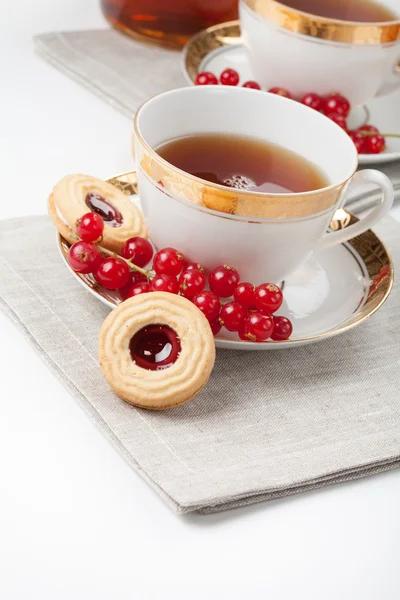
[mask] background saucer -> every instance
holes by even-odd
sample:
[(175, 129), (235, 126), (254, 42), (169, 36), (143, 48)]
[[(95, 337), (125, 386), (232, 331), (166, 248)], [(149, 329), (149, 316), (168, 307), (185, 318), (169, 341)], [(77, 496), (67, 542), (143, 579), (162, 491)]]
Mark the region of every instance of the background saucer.
[[(193, 37), (186, 46), (183, 52), (183, 66), (185, 77), (192, 85), (198, 73), (204, 71), (211, 71), (217, 75), (227, 67), (232, 68), (239, 72), (241, 83), (255, 78), (251, 71), (246, 50), (243, 45), (238, 20), (205, 29)], [(384, 133), (400, 133), (400, 91), (392, 94), (376, 98), (363, 107), (354, 108), (349, 117), (349, 125), (354, 129), (367, 121), (376, 126)], [(381, 154), (373, 155), (360, 154), (359, 159), (359, 164), (377, 164), (400, 159), (400, 139), (392, 138), (387, 138), (387, 150)]]
[[(389, 294), (393, 283), (393, 266), (385, 246), (372, 231), (368, 230), (363, 234), (346, 243), (324, 251), (315, 253), (307, 262), (284, 282), (284, 304), (278, 314), (283, 314), (291, 319), (294, 327), (293, 334), (290, 340), (283, 342), (252, 343), (239, 340), (235, 334), (222, 330), (216, 338), (216, 347), (241, 350), (273, 350), (297, 346), (323, 340), (342, 333), (364, 321), (382, 306)], [(75, 273), (69, 266), (67, 256), (70, 244), (58, 234), (57, 243), (63, 260), (75, 278), (101, 302), (112, 308), (121, 302), (118, 292), (109, 291), (99, 286), (92, 276)], [(133, 198), (131, 200), (140, 206), (140, 200), (137, 194), (136, 172), (128, 172), (107, 180)], [(339, 208), (330, 227), (335, 230), (347, 227), (358, 219), (344, 210)]]

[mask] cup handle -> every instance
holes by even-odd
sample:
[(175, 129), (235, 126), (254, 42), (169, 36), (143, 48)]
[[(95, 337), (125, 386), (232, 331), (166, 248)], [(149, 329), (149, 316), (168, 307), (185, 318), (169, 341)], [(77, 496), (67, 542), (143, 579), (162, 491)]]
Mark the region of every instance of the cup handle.
[(366, 169), (355, 173), (352, 180), (353, 183), (375, 183), (382, 189), (382, 197), (381, 201), (369, 214), (352, 225), (340, 230), (326, 233), (319, 244), (317, 249), (322, 250), (342, 243), (363, 233), (367, 230), (375, 225), (390, 209), (393, 203), (394, 197), (394, 192), (392, 184), (389, 178), (384, 174), (376, 170), (370, 169)]

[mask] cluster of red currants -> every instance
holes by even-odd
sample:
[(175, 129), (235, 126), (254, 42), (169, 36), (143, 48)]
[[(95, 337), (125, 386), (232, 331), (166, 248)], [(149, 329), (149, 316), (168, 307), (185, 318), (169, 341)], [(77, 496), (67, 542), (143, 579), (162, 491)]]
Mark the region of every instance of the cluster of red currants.
[[(216, 268), (208, 276), (209, 290), (206, 290), (207, 280), (203, 267), (197, 263), (187, 262), (182, 254), (174, 248), (164, 248), (153, 254), (153, 248), (149, 241), (140, 237), (130, 238), (124, 245), (120, 256), (102, 247), (101, 242), (104, 226), (103, 220), (97, 213), (89, 212), (79, 219), (76, 224), (76, 233), (80, 239), (70, 247), (67, 260), (74, 271), (84, 274), (92, 274), (96, 281), (106, 289), (117, 290), (123, 300), (139, 294), (157, 291), (179, 294), (191, 300), (203, 313), (209, 322), (214, 335), (224, 326), (227, 330), (237, 332), (242, 340), (262, 342), (268, 339), (285, 340), (289, 338), (292, 332), (292, 324), (286, 317), (273, 315), (283, 303), (283, 293), (275, 284), (264, 283), (257, 287), (247, 282), (240, 282), (239, 273), (232, 267), (225, 265)], [(227, 299), (234, 297), (232, 301), (222, 304), (220, 298)], [(144, 270), (153, 258), (152, 270)]]
[[(240, 78), (238, 73), (235, 69), (227, 68), (221, 72), (219, 79), (211, 72), (205, 71), (198, 74), (195, 80), (195, 85), (217, 85), (219, 84), (233, 86), (238, 86)], [(255, 81), (249, 80), (242, 84), (242, 87), (260, 90), (261, 88), (259, 84)]]
[[(241, 282), (239, 274), (237, 270), (227, 265), (223, 265), (210, 272), (208, 280), (210, 291), (204, 291), (194, 297), (193, 301), (209, 320), (214, 335), (224, 326), (228, 331), (237, 332), (240, 339), (255, 342), (263, 342), (270, 339), (277, 341), (287, 340), (292, 332), (292, 324), (288, 318), (273, 314), (281, 307), (283, 300), (283, 293), (279, 287), (271, 283), (263, 283), (256, 287), (248, 282)], [(221, 305), (220, 298), (232, 298), (233, 300)]]
[[(379, 129), (372, 125), (363, 125), (355, 130), (349, 130), (347, 123), (347, 117), (349, 116), (351, 105), (347, 98), (338, 93), (333, 93), (325, 97), (323, 97), (313, 92), (310, 92), (300, 99), (301, 103), (315, 110), (319, 111), (345, 130), (355, 145), (359, 154), (378, 154), (384, 151), (386, 146), (385, 138), (380, 134)], [(291, 97), (287, 90), (281, 90), (286, 97)]]
[[(316, 93), (312, 92), (298, 100), (303, 104), (322, 113), (346, 131), (356, 146), (358, 153), (363, 154), (378, 154), (384, 151), (386, 146), (385, 138), (374, 125), (364, 125), (355, 130), (349, 130), (347, 124), (347, 118), (349, 114), (351, 106), (347, 98), (336, 92), (324, 97)], [(240, 80), (239, 75), (234, 69), (227, 68), (222, 72), (218, 81), (217, 77), (212, 72), (203, 72), (198, 74), (195, 81), (195, 85), (215, 85), (219, 83), (226, 85), (237, 86)], [(290, 99), (294, 99), (290, 92), (286, 89), (279, 87), (273, 87), (267, 91)], [(254, 81), (247, 81), (241, 86), (244, 87), (261, 90), (260, 85)]]

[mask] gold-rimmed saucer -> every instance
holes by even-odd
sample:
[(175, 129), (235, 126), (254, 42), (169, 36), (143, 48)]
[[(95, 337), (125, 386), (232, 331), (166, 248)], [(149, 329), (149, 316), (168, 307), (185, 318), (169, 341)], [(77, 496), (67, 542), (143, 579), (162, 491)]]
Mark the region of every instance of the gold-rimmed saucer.
[[(385, 246), (373, 231), (369, 230), (361, 235), (339, 246), (316, 253), (299, 269), (286, 280), (284, 289), (285, 301), (279, 312), (291, 318), (294, 328), (292, 338), (285, 342), (277, 342), (253, 343), (239, 340), (235, 334), (231, 334), (223, 329), (216, 338), (216, 347), (243, 350), (272, 350), (298, 346), (323, 340), (343, 333), (364, 322), (381, 307), (389, 295), (393, 284), (393, 264)], [(67, 256), (70, 244), (58, 234), (57, 243), (61, 256), (75, 278), (98, 300), (112, 309), (122, 301), (118, 293), (100, 287), (92, 276), (75, 273), (69, 266)], [(108, 181), (120, 189), (140, 206), (136, 174), (133, 170), (108, 179)], [(344, 209), (339, 209), (331, 226), (332, 230), (343, 229), (358, 220)]]
[[(203, 71), (211, 71), (218, 76), (224, 68), (232, 68), (239, 72), (241, 82), (255, 79), (250, 66), (248, 56), (242, 40), (239, 21), (231, 21), (205, 29), (194, 36), (186, 45), (183, 51), (183, 69), (185, 77), (190, 84), (194, 84), (197, 75)], [(364, 106), (357, 107), (351, 111), (348, 122), (350, 127), (354, 129), (368, 122), (378, 127), (380, 131), (388, 133), (400, 133), (400, 91), (384, 96), (377, 97)], [(391, 137), (386, 139), (387, 149), (379, 154), (359, 154), (359, 164), (378, 164), (396, 160), (400, 160), (400, 139)]]

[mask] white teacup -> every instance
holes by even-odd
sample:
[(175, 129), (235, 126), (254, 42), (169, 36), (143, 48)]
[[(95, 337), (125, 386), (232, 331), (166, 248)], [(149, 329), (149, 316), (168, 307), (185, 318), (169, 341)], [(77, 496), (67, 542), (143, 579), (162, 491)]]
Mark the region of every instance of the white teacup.
[[(354, 144), (346, 133), (328, 118), (304, 105), (279, 96), (249, 89), (224, 86), (206, 86), (179, 89), (153, 97), (141, 106), (135, 117), (135, 152), (140, 196), (151, 239), (157, 248), (171, 246), (181, 250), (189, 259), (212, 269), (221, 264), (231, 264), (240, 271), (242, 280), (249, 280), (256, 284), (265, 281), (280, 281), (309, 258), (313, 251), (339, 244), (360, 234), (375, 224), (389, 209), (393, 200), (393, 188), (389, 179), (380, 172), (373, 170), (357, 171), (357, 154)], [(321, 169), (327, 177), (329, 185), (322, 189), (305, 193), (267, 194), (238, 190), (207, 182), (174, 167), (157, 154), (156, 148), (171, 139), (201, 133), (225, 133), (245, 135), (275, 143), (297, 153)], [(350, 182), (375, 182), (382, 190), (382, 200), (368, 216), (343, 230), (326, 233), (336, 210), (344, 204), (344, 194)]]
[(400, 86), (400, 0), (383, 0), (382, 4), (391, 10), (398, 17), (395, 21), (376, 23), (341, 21), (316, 16), (290, 8), (275, 0), (240, 0), (240, 22), (243, 39), (248, 51), (252, 69), (259, 83), (266, 89), (276, 86), (286, 88), (298, 98), (309, 92), (316, 92), (323, 95), (336, 91), (345, 95), (353, 105), (363, 104), (377, 95), (389, 93)]

